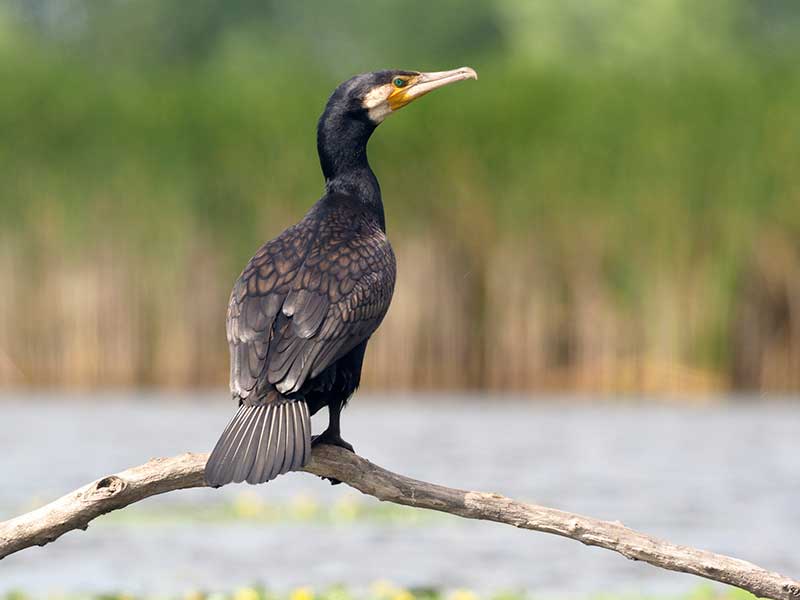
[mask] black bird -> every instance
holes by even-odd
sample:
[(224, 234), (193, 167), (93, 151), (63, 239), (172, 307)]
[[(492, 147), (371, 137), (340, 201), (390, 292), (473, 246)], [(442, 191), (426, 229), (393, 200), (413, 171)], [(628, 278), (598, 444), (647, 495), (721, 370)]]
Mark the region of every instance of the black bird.
[[(384, 318), (392, 297), (396, 274), (395, 258), (385, 233), (385, 219), (379, 184), (367, 161), (366, 146), (372, 132), (388, 115), (436, 88), (477, 76), (473, 69), (465, 67), (449, 71), (428, 73), (388, 70), (358, 75), (341, 84), (331, 96), (317, 126), (317, 146), (325, 183), (325, 193), (299, 222), (262, 246), (244, 269), (231, 292), (227, 314), (227, 336), (230, 347), (230, 390), (239, 407), (218, 441), (206, 465), (205, 478), (212, 487), (235, 482), (261, 483), (302, 467), (310, 460), (312, 444), (327, 443), (354, 450), (340, 435), (340, 412), (359, 384), (367, 342)], [(325, 405), (329, 410), (329, 427), (312, 440), (310, 417)]]

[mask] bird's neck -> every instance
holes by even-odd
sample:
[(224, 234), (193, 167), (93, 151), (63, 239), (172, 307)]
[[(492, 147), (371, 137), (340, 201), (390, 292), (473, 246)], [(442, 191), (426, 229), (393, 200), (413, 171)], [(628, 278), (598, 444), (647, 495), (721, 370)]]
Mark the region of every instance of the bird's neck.
[(380, 188), (377, 179), (368, 162), (366, 148), (370, 137), (375, 128), (373, 124), (328, 107), (322, 116), (318, 126), (317, 144), (321, 167), (324, 175), (327, 192), (344, 194), (356, 197), (380, 220), (381, 228), (385, 230), (385, 220)]

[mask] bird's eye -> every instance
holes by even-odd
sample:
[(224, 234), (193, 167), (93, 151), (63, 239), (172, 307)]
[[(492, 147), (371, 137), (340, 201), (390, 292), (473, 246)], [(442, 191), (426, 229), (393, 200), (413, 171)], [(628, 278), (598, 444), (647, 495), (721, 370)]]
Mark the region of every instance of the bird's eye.
[(402, 88), (406, 86), (407, 84), (407, 80), (398, 77), (393, 80), (393, 85), (398, 88)]

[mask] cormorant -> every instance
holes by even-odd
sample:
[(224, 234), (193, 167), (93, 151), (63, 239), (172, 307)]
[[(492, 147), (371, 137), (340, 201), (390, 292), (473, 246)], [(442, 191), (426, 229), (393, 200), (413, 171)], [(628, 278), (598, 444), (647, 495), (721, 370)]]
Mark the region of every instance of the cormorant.
[[(230, 348), (230, 391), (240, 407), (223, 432), (206, 465), (205, 478), (214, 488), (232, 482), (261, 483), (287, 472), (300, 469), (310, 460), (312, 444), (327, 443), (354, 450), (340, 435), (340, 412), (359, 384), (367, 342), (384, 318), (392, 297), (396, 274), (395, 258), (385, 233), (385, 219), (379, 184), (367, 161), (366, 146), (372, 132), (388, 115), (434, 89), (465, 79), (478, 79), (475, 70), (465, 67), (449, 71), (424, 73), (400, 70), (387, 70), (357, 75), (338, 86), (328, 101), (317, 127), (317, 145), (326, 191), (300, 221), (260, 248), (234, 285), (227, 310), (227, 336)], [(325, 405), (329, 410), (329, 427), (312, 440), (310, 417)]]

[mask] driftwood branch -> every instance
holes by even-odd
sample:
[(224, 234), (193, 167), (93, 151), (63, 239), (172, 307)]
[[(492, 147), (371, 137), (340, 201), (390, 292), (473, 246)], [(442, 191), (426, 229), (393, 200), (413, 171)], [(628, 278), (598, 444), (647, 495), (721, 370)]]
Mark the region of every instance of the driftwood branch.
[[(314, 449), (312, 460), (305, 470), (310, 473), (343, 481), (361, 492), (383, 501), (444, 512), (472, 519), (493, 521), (527, 529), (558, 535), (614, 551), (630, 559), (642, 561), (661, 568), (688, 573), (741, 588), (758, 596), (780, 600), (800, 600), (800, 582), (741, 560), (660, 540), (625, 527), (621, 523), (604, 521), (545, 507), (519, 502), (498, 494), (458, 490), (416, 480), (390, 472), (354, 454), (333, 446), (320, 446)], [(202, 473), (208, 454), (185, 454), (176, 457), (155, 459), (145, 464), (95, 481), (43, 507), (0, 524), (0, 558), (35, 545), (44, 546), (70, 530), (83, 529), (96, 517), (152, 496), (175, 490), (205, 486)]]

